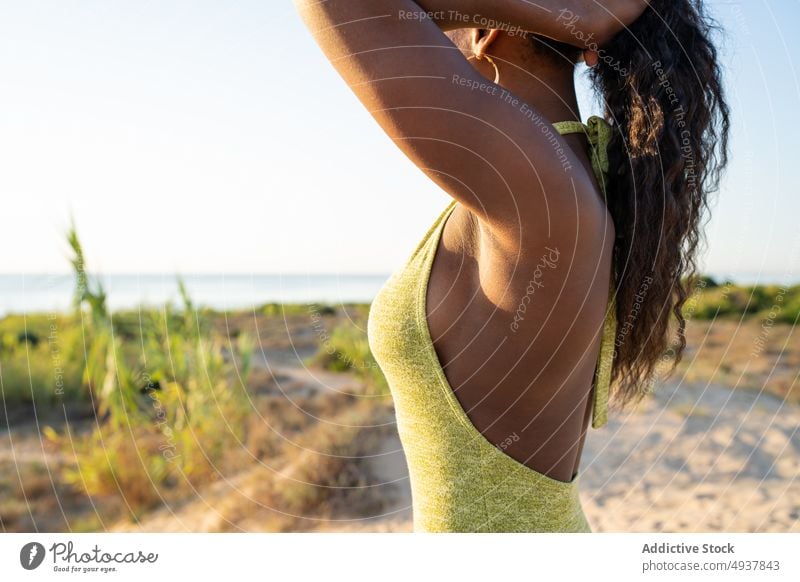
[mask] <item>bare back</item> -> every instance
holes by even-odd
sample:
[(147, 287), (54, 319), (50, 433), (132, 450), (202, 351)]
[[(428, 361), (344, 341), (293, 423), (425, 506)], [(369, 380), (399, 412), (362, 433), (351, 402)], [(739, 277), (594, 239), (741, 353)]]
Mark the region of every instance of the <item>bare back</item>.
[[(597, 331), (605, 315), (614, 234), (613, 223), (604, 208), (607, 225), (598, 233), (587, 227), (572, 248), (545, 247), (525, 249), (511, 256), (492, 244), (492, 233), (468, 210), (459, 205), (447, 221), (435, 255), (427, 291), (427, 319), (436, 352), (458, 400), (478, 430), (490, 441), (516, 460), (559, 481), (568, 481), (576, 474), (590, 415), (590, 396), (600, 340)], [(566, 136), (584, 162), (588, 163), (584, 136)], [(585, 206), (596, 207), (590, 198), (579, 202)]]

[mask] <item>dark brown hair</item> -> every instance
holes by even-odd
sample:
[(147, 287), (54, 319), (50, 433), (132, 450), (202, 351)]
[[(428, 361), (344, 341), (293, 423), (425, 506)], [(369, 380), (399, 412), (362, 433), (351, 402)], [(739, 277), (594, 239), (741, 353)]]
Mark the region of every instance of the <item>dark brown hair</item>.
[(667, 371), (673, 372), (685, 349), (685, 319), (682, 309), (695, 283), (697, 253), (702, 243), (709, 196), (718, 186), (720, 174), (728, 160), (729, 109), (724, 96), (721, 69), (713, 37), (718, 28), (707, 16), (700, 0), (653, 0), (640, 18), (602, 47), (606, 57), (588, 73), (605, 106), (605, 117), (615, 129), (609, 148), (610, 165), (606, 196), (617, 234), (614, 261), (618, 331), (612, 374), (614, 398), (621, 405), (639, 401), (648, 391), (661, 362), (672, 363)]

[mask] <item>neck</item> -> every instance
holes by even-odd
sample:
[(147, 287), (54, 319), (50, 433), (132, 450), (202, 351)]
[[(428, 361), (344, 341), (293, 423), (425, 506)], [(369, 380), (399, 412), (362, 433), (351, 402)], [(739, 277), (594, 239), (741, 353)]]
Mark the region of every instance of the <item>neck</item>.
[(497, 62), (500, 69), (500, 85), (534, 107), (547, 119), (552, 122), (577, 120), (581, 122), (574, 82), (574, 70), (566, 67), (556, 69), (543, 67), (535, 69), (521, 67), (511, 63)]

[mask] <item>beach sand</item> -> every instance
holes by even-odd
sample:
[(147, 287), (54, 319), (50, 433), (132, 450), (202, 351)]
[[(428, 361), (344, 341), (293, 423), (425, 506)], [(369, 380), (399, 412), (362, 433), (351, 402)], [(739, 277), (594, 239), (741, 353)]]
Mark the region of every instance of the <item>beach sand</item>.
[[(721, 386), (671, 383), (660, 387), (652, 398), (641, 405), (636, 411), (611, 417), (606, 427), (589, 432), (581, 465), (581, 498), (587, 518), (596, 532), (800, 532), (800, 407), (784, 403), (774, 396), (745, 391), (734, 391)], [(410, 496), (406, 480), (398, 480), (394, 513), (374, 524), (329, 524), (322, 528), (328, 531), (411, 531)], [(376, 476), (386, 481), (395, 480), (403, 469), (375, 464)], [(400, 443), (387, 441), (388, 450)], [(403, 463), (395, 457), (395, 465)]]
[[(689, 356), (675, 379), (657, 386), (656, 391), (635, 410), (621, 413), (612, 409), (606, 427), (589, 430), (581, 464), (580, 493), (586, 516), (596, 532), (800, 532), (800, 403), (790, 388), (796, 384), (799, 353), (790, 328), (774, 330), (763, 354), (748, 360), (753, 339), (760, 329), (756, 324), (715, 323), (691, 325)], [(0, 467), (7, 476), (9, 491), (24, 490), (17, 481), (25, 481), (24, 493), (2, 515), (4, 529), (15, 531), (59, 531), (73, 529), (158, 532), (275, 531), (412, 532), (411, 496), (404, 457), (389, 408), (387, 418), (375, 418), (376, 434), (372, 451), (356, 459), (363, 486), (344, 492), (319, 513), (302, 512), (298, 515), (274, 503), (269, 490), (289, 484), (300, 468), (319, 461), (319, 453), (310, 450), (287, 459), (252, 459), (187, 496), (137, 516), (138, 524), (128, 518), (79, 523), (93, 514), (88, 497), (56, 481), (58, 467), (66, 461), (64, 455), (45, 446), (33, 422), (17, 423), (2, 439), (12, 446), (0, 448)], [(257, 393), (285, 396), (295, 406), (324, 393), (335, 398), (359, 393), (360, 380), (352, 373), (335, 373), (303, 366), (301, 360), (318, 350), (318, 335), (300, 318), (290, 344), (270, 327), (262, 328), (276, 337), (264, 342), (253, 365), (265, 379)], [(724, 371), (725, 383), (704, 380)], [(758, 385), (770, 388), (770, 394), (753, 389)], [(72, 429), (89, 428), (87, 420)]]
[[(581, 465), (580, 490), (585, 512), (595, 532), (800, 532), (800, 408), (769, 395), (711, 385), (670, 383), (661, 387), (635, 411), (612, 416), (605, 428), (589, 431)], [(306, 523), (305, 531), (376, 532), (412, 532), (411, 497), (404, 459), (397, 434), (390, 434), (363, 464), (370, 485), (379, 486), (384, 503), (381, 510), (366, 517), (341, 516)], [(236, 498), (247, 495), (247, 478), (240, 476), (227, 483), (219, 483), (177, 511), (159, 510), (139, 525), (120, 524), (116, 530), (141, 531), (216, 531), (223, 529), (261, 532), (258, 513), (251, 512), (236, 524), (222, 523), (214, 507), (236, 504)], [(326, 375), (302, 374), (310, 382), (330, 380)]]

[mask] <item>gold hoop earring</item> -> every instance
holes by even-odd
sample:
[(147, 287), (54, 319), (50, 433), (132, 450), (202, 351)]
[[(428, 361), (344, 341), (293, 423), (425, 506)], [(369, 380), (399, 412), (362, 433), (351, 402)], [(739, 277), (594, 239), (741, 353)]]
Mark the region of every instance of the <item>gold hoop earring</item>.
[(484, 59), (490, 63), (493, 67), (496, 73), (494, 81), (495, 84), (499, 84), (500, 76), (499, 69), (493, 59), (487, 55), (480, 55), (474, 54), (466, 60), (476, 59), (474, 60), (482, 60)]

